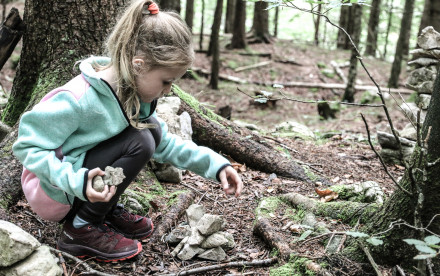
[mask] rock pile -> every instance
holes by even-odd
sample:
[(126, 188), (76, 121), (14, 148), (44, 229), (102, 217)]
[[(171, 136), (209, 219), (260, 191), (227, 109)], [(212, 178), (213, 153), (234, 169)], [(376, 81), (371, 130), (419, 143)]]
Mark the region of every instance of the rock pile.
[[(402, 145), (403, 153), (403, 159), (408, 160), (412, 153), (417, 139), (417, 135), (415, 126), (417, 122), (417, 114), (420, 110), (420, 123), (423, 124), (431, 98), (435, 79), (437, 74), (436, 66), (440, 63), (440, 34), (430, 26), (423, 29), (418, 39), (418, 45), (420, 48), (410, 51), (413, 57), (408, 64), (416, 67), (409, 75), (406, 85), (409, 89), (416, 91), (417, 94), (415, 103), (403, 103), (400, 107), (411, 122), (403, 130), (399, 131), (399, 139)], [(400, 158), (397, 141), (391, 133), (377, 131), (378, 141), (382, 148), (381, 154), (385, 161), (390, 163), (401, 164), (402, 160)]]
[(1, 247), (0, 258), (0, 276), (6, 275), (11, 276), (26, 276), (43, 275), (47, 276), (58, 275), (62, 275), (63, 272), (57, 263), (57, 259), (49, 252), (49, 247), (42, 245), (32, 236), (14, 224), (0, 219), (0, 243)]
[(105, 174), (104, 176), (96, 175), (93, 179), (92, 187), (97, 191), (100, 192), (104, 191), (104, 189), (105, 185), (114, 186), (116, 186), (123, 182), (125, 178), (125, 176), (123, 172), (123, 169), (119, 167), (115, 168), (111, 167), (112, 166), (107, 166), (105, 169)]
[(225, 223), (222, 217), (217, 215), (206, 214), (203, 205), (193, 204), (186, 211), (187, 222), (182, 224), (177, 227), (166, 236), (165, 241), (171, 245), (177, 245), (172, 252), (173, 257), (177, 256), (180, 260), (188, 260), (196, 256), (200, 258), (216, 261), (221, 261), (227, 258), (225, 251), (235, 247), (235, 243), (232, 234), (224, 231)]

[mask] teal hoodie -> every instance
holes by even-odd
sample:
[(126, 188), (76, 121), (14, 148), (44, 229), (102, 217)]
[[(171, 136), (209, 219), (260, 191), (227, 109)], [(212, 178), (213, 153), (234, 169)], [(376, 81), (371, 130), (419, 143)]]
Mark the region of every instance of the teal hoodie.
[[(34, 174), (39, 179), (41, 187), (49, 197), (63, 204), (71, 204), (75, 196), (84, 201), (88, 199), (85, 194), (88, 169), (82, 167), (86, 152), (102, 142), (120, 133), (130, 124), (114, 92), (106, 81), (100, 79), (92, 66), (93, 61), (103, 65), (108, 64), (110, 60), (104, 57), (92, 57), (80, 63), (81, 74), (73, 79), (65, 85), (50, 92), (30, 111), (24, 113), (21, 117), (17, 141), (13, 144), (13, 152), (26, 169)], [(191, 141), (183, 140), (178, 136), (168, 132), (168, 128), (165, 122), (155, 114), (155, 103), (141, 103), (141, 118), (147, 118), (152, 115), (159, 120), (162, 131), (162, 139), (153, 156), (155, 160), (161, 163), (169, 163), (181, 169), (188, 169), (206, 178), (218, 180), (218, 172), (230, 163), (225, 158), (206, 147), (198, 146)]]

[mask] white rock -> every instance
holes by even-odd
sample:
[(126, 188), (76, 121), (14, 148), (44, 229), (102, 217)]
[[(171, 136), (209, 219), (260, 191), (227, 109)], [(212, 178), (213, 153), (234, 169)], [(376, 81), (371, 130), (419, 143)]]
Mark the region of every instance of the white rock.
[(192, 227), (196, 226), (199, 221), (205, 214), (205, 210), (203, 205), (196, 204), (192, 204), (187, 208), (186, 213), (187, 220), (189, 225)]
[(205, 214), (199, 221), (196, 226), (202, 235), (207, 236), (212, 234), (218, 231), (222, 230), (222, 226), (224, 225), (224, 221), (222, 217), (218, 215)]
[(201, 258), (216, 261), (221, 261), (225, 260), (227, 256), (223, 249), (220, 247), (215, 247), (217, 248), (210, 249), (198, 255), (199, 258)]

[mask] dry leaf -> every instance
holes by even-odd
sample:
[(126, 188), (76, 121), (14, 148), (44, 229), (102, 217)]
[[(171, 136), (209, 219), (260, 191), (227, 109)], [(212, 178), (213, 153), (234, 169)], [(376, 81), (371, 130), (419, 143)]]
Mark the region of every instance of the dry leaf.
[(233, 163), (231, 165), (236, 171), (241, 172), (246, 172), (246, 166), (245, 164)]
[(334, 177), (336, 178), (332, 179), (332, 182), (337, 183), (340, 179), (340, 177)]
[(332, 191), (328, 189), (323, 190), (319, 190), (319, 189), (315, 187), (315, 191), (320, 197), (324, 197), (332, 193), (334, 191)]
[(338, 193), (334, 192), (330, 192), (332, 193), (321, 198), (321, 202), (328, 202), (338, 198)]
[(271, 193), (275, 190), (274, 189), (273, 187), (269, 187), (266, 191), (269, 193)]

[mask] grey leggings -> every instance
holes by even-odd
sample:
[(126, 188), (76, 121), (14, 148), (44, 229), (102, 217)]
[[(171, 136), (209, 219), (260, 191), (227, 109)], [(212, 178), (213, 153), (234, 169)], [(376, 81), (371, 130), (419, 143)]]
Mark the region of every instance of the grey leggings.
[(76, 198), (72, 209), (67, 218), (72, 218), (76, 214), (81, 218), (91, 223), (102, 223), (107, 213), (109, 213), (118, 201), (121, 195), (142, 169), (151, 158), (161, 139), (161, 129), (158, 121), (152, 117), (147, 120), (147, 123), (152, 123), (158, 126), (155, 128), (144, 129), (140, 130), (130, 126), (119, 134), (107, 140), (102, 142), (92, 149), (87, 152), (83, 167), (90, 169), (99, 168), (104, 171), (106, 166), (121, 167), (126, 177), (122, 183), (118, 185), (116, 193), (109, 202), (99, 202), (93, 203), (86, 201), (82, 201)]

